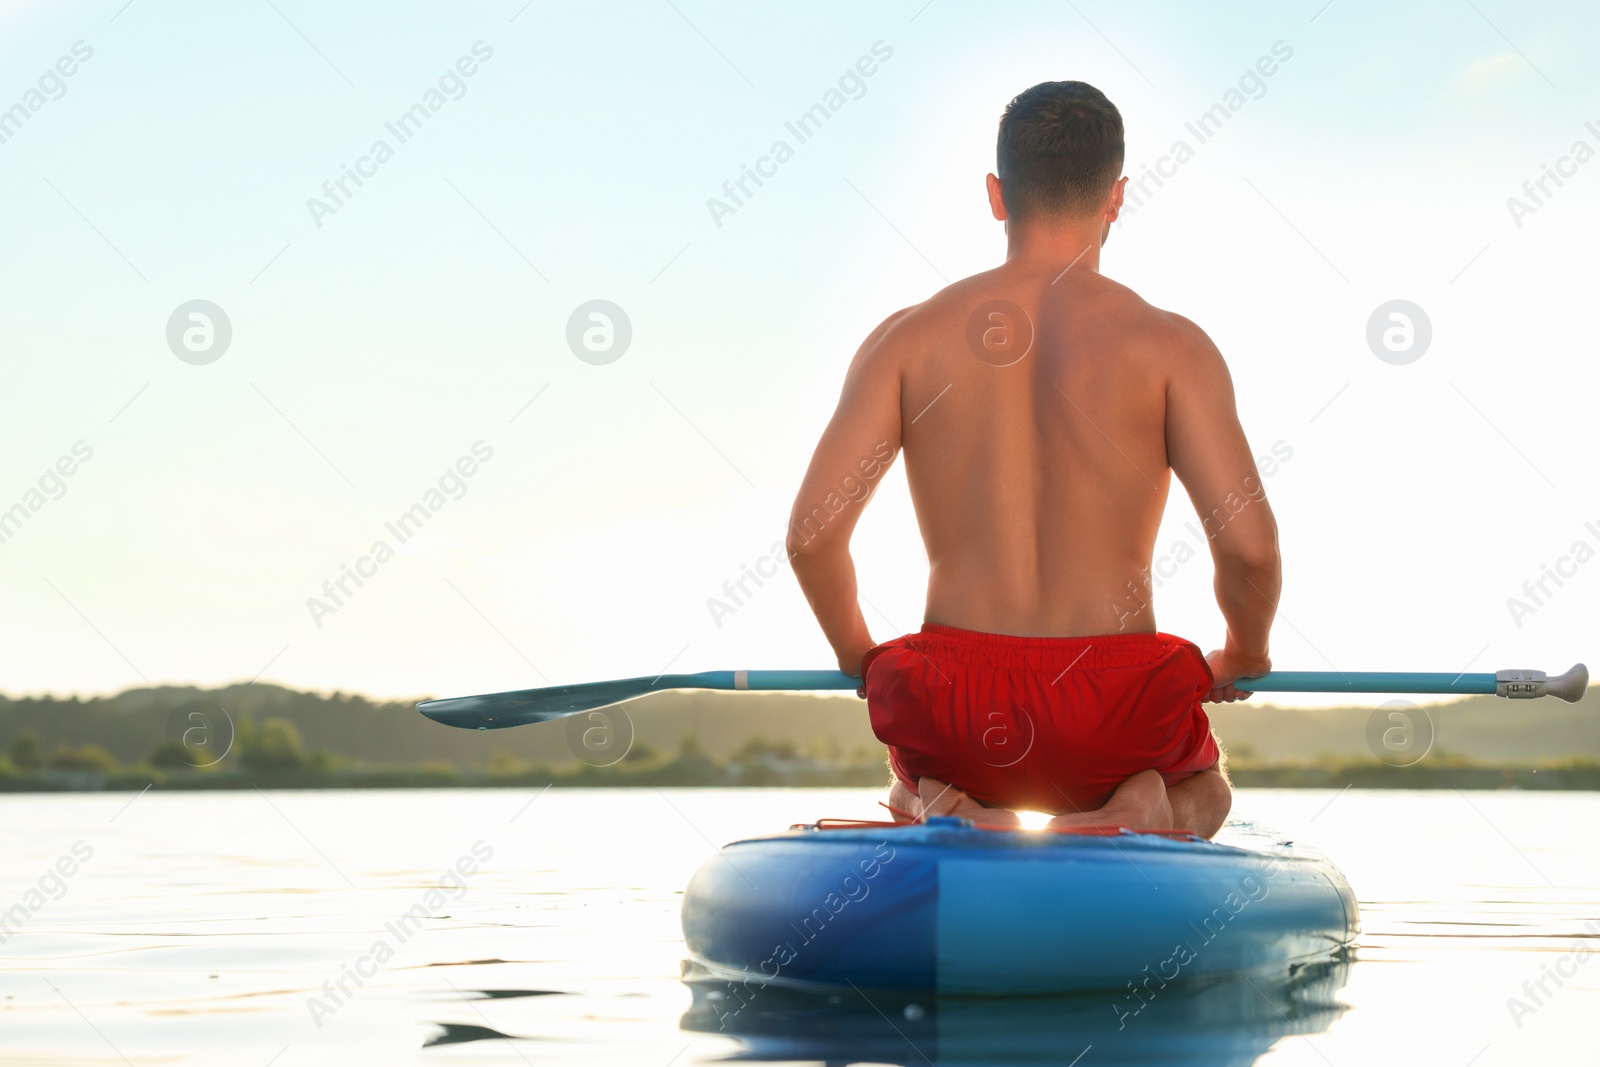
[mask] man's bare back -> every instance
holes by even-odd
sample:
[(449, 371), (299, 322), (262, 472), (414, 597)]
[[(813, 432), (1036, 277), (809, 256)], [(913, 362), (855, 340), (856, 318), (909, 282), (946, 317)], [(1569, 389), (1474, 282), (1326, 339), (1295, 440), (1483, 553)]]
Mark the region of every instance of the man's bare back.
[[(1147, 305), (1130, 291), (1081, 263), (1063, 274), (1057, 264), (1016, 260), (955, 285), (895, 320), (871, 358), (898, 370), (903, 450), (910, 487), (931, 565), (926, 619), (972, 630), (1019, 635), (1069, 636), (1155, 629), (1152, 613), (1138, 609), (1169, 484), (1165, 394), (1168, 383), (1196, 376), (1192, 364), (1207, 358), (1192, 327)], [(1003, 360), (1028, 345), (1014, 364), (997, 367), (975, 355), (966, 333), (975, 309), (986, 334)]]
[[(904, 452), (908, 482), (931, 567), (925, 621), (984, 634), (1044, 637), (1155, 633), (1148, 571), (1173, 472), (1184, 485), (1212, 536), (1219, 604), (1230, 627), (1227, 644), (1208, 658), (1216, 682), (1211, 699), (1234, 699), (1231, 681), (1267, 669), (1267, 636), (1279, 583), (1275, 524), (1237, 416), (1227, 367), (1209, 339), (1188, 320), (1155, 308), (1099, 272), (1100, 245), (1122, 202), (1119, 181), (1095, 210), (1007, 224), (1008, 254), (1004, 265), (955, 283), (923, 303), (894, 314), (869, 336), (850, 367), (838, 409), (823, 436), (796, 500), (789, 536), (790, 559), (844, 671), (856, 673), (873, 642), (857, 604), (848, 538), (870, 493), (857, 492), (836, 515), (829, 506), (841, 485), (874, 486), (894, 454)], [(1144, 778), (1150, 817), (1177, 817), (1166, 801)], [(999, 178), (989, 176), (990, 203), (997, 220), (1008, 218)]]

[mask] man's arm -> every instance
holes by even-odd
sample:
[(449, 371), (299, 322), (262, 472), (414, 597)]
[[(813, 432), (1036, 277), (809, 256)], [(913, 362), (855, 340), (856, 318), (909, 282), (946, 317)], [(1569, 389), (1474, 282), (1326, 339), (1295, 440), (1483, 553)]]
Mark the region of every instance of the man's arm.
[(848, 370), (838, 406), (818, 444), (792, 509), (786, 542), (792, 569), (844, 672), (859, 676), (863, 654), (874, 645), (858, 603), (854, 564), (849, 552), (850, 537), (863, 509), (901, 447), (900, 372), (889, 333), (906, 312), (902, 310), (886, 320), (864, 342)]
[(1238, 417), (1231, 378), (1219, 351), (1201, 329), (1175, 315), (1181, 346), (1168, 382), (1166, 433), (1169, 464), (1187, 491), (1206, 530), (1215, 567), (1215, 595), (1228, 627), (1224, 647), (1208, 657), (1216, 680), (1211, 700), (1242, 699), (1231, 683), (1238, 678), (1259, 675), (1270, 668), (1269, 635), (1281, 589), (1281, 570), (1276, 523)]

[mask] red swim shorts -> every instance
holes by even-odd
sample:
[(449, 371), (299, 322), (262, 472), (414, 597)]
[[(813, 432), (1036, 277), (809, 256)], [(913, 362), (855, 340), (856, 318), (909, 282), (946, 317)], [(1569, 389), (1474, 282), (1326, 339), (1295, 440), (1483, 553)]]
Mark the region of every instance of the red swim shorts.
[(1159, 769), (1169, 785), (1216, 764), (1220, 753), (1200, 704), (1214, 680), (1198, 647), (1180, 638), (1162, 633), (1133, 633), (1065, 638), (1044, 638), (991, 635), (929, 623), (920, 631), (870, 649), (863, 664), (869, 714), (875, 735), (888, 746), (892, 772), (915, 792), (919, 777), (928, 776), (953, 785), (985, 805), (1059, 813), (1099, 808), (1120, 782), (1145, 769)]

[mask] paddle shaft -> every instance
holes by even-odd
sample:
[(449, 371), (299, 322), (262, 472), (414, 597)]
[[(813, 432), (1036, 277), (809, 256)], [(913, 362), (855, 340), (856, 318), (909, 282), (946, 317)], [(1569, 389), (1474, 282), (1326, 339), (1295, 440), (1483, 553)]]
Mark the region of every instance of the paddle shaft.
[[(1498, 679), (1494, 673), (1346, 672), (1275, 671), (1255, 678), (1237, 680), (1235, 687), (1241, 691), (1270, 692), (1450, 694), (1495, 694)], [(834, 670), (754, 670), (750, 671), (715, 671), (665, 676), (652, 680), (641, 680), (642, 693), (672, 689), (699, 689), (737, 691), (809, 691), (858, 690), (863, 679)]]
[[(1495, 673), (1399, 672), (1277, 671), (1233, 682), (1240, 692), (1274, 692), (1358, 694), (1500, 695), (1511, 698), (1529, 698), (1552, 695), (1574, 702), (1580, 698), (1587, 685), (1587, 672), (1580, 664), (1564, 674), (1548, 678), (1542, 671), (1512, 670)], [(693, 687), (744, 690), (853, 690), (861, 687), (861, 679), (836, 671), (745, 671), (737, 672), (709, 672), (679, 677), (708, 680)]]
[[(1496, 673), (1356, 672), (1322, 672), (1276, 671), (1257, 677), (1235, 681), (1237, 690), (1252, 692), (1385, 693), (1456, 695), (1493, 694), (1498, 690)], [(801, 691), (856, 690), (862, 686), (862, 679), (837, 671), (813, 670), (759, 670), (751, 671), (717, 671), (663, 677), (648, 689), (683, 688), (762, 691)]]
[(1240, 679), (1233, 684), (1237, 690), (1248, 692), (1272, 692), (1448, 694), (1496, 694), (1498, 677), (1493, 673), (1361, 672), (1319, 672), (1273, 671), (1259, 677)]

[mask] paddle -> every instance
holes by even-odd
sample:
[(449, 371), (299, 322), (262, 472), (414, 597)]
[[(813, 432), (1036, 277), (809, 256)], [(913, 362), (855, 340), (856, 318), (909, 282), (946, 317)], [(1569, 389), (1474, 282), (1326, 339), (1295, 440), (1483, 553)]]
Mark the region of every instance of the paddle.
[[(628, 701), (655, 692), (684, 689), (771, 691), (858, 690), (862, 680), (838, 671), (719, 671), (595, 682), (421, 702), (417, 709), (432, 720), (454, 727), (485, 730), (543, 722)], [(1492, 694), (1521, 700), (1551, 695), (1571, 703), (1581, 700), (1588, 685), (1588, 670), (1580, 663), (1564, 673), (1550, 678), (1538, 670), (1506, 670), (1495, 673), (1333, 672), (1275, 672), (1235, 682), (1237, 690), (1252, 692), (1390, 693), (1454, 695)]]

